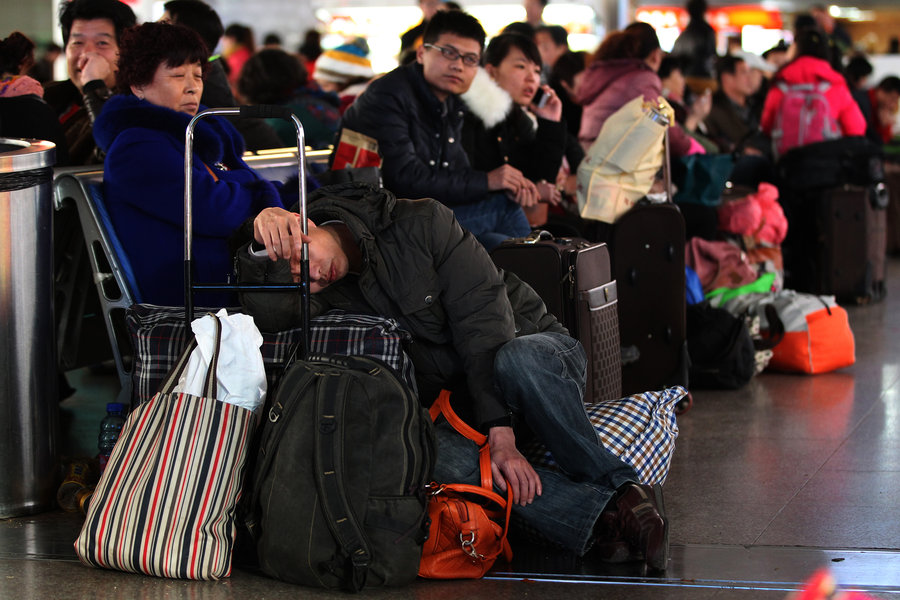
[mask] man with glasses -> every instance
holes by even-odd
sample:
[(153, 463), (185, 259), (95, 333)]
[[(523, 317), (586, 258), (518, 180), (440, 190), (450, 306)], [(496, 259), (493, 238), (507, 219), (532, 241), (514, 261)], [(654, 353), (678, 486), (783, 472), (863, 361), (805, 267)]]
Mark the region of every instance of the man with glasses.
[(428, 23), (415, 63), (400, 67), (373, 82), (343, 115), (342, 127), (376, 138), (383, 159), (382, 174), (385, 187), (400, 197), (413, 198), (431, 197), (449, 206), (461, 223), (489, 250), (507, 238), (528, 235), (530, 228), (521, 207), (534, 205), (538, 199), (537, 188), (519, 170), (508, 165), (486, 172), (472, 169), (460, 142), (464, 107), (458, 96), (468, 90), (477, 71), (484, 45), (485, 33), (480, 23), (469, 14), (455, 11), (439, 11)]

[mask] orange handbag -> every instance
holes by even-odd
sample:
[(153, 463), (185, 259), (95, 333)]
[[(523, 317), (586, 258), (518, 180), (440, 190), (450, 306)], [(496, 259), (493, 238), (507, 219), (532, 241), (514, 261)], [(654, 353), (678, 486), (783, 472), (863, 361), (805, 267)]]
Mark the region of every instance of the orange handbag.
[(450, 391), (443, 390), (430, 410), (432, 420), (436, 420), (442, 414), (457, 432), (478, 444), (481, 479), (481, 485), (459, 484), (432, 484), (428, 508), (429, 526), (428, 538), (424, 544), (418, 575), (422, 577), (438, 579), (482, 578), (501, 554), (508, 563), (512, 558), (512, 551), (507, 536), (513, 498), (511, 489), (507, 486), (507, 499), (494, 492), (489, 449), (486, 436), (470, 427), (457, 416), (449, 404)]

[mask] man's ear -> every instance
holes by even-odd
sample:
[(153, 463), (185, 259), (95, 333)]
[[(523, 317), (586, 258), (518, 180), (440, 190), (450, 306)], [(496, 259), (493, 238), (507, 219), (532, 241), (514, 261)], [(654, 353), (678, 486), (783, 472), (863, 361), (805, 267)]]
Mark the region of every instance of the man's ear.
[(419, 64), (424, 64), (424, 54), (426, 50), (424, 43), (418, 47), (416, 51), (416, 59)]
[(131, 85), (130, 89), (133, 95), (140, 99), (144, 99), (144, 86), (139, 86)]

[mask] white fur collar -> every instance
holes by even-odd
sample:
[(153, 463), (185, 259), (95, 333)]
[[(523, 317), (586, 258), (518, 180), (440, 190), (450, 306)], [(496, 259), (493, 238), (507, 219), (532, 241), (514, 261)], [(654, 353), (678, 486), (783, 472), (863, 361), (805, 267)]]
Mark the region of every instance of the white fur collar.
[(461, 97), (472, 113), (481, 119), (487, 130), (503, 121), (512, 109), (513, 103), (512, 97), (492, 79), (484, 68), (479, 68), (470, 87)]

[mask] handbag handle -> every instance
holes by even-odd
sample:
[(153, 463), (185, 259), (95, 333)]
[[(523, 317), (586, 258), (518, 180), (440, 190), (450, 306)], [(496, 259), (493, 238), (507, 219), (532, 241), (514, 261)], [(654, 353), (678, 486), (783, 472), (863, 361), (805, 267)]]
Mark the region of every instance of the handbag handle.
[[(222, 328), (220, 319), (214, 314), (210, 312), (208, 315), (214, 318), (216, 330), (214, 348), (203, 386), (202, 397), (213, 398), (217, 392), (217, 367), (221, 344)], [(173, 392), (181, 376), (186, 369), (192, 352), (197, 346), (197, 339), (194, 335), (190, 342), (178, 358), (172, 369), (160, 386), (160, 392), (165, 394)]]
[(507, 495), (506, 499), (493, 491), (493, 479), (491, 467), (490, 450), (487, 436), (476, 430), (463, 421), (454, 411), (450, 402), (451, 391), (443, 389), (437, 398), (428, 411), (434, 422), (442, 414), (451, 426), (460, 434), (476, 443), (479, 447), (479, 462), (481, 485), (477, 486), (469, 484), (443, 484), (439, 486), (437, 493), (444, 491), (478, 495), (491, 501), (503, 510), (504, 518), (501, 548), (508, 563), (512, 558), (511, 548), (506, 541), (514, 498), (511, 486), (506, 482)]
[[(479, 447), (479, 460), (481, 487), (493, 493), (493, 479), (491, 467), (490, 450), (487, 436), (471, 427), (460, 418), (452, 408), (450, 401), (451, 392), (445, 389), (441, 391), (437, 399), (432, 405), (429, 410), (432, 421), (436, 421), (438, 417), (442, 414), (451, 426), (460, 434), (476, 443)], [(510, 505), (512, 500), (510, 487), (506, 486), (510, 494)]]

